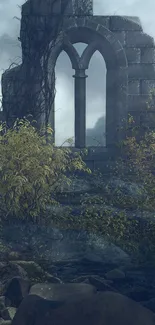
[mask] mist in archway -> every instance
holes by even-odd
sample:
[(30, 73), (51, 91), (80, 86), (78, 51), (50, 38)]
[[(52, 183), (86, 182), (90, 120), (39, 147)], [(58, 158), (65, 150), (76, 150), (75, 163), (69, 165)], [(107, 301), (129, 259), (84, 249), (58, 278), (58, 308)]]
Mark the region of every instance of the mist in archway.
[(56, 85), (55, 108), (55, 142), (56, 146), (62, 146), (60, 145), (67, 146), (68, 144), (67, 139), (72, 139), (74, 146), (74, 90), (73, 75), (74, 71), (72, 69), (70, 60), (66, 53), (62, 51), (57, 60), (55, 72), (56, 80)]
[[(86, 98), (86, 146), (96, 146), (105, 145), (105, 127), (106, 105), (106, 68), (104, 59), (98, 51), (96, 51), (93, 56), (90, 62), (89, 68), (87, 71), (88, 79), (87, 77)], [(75, 128), (74, 121), (74, 80), (73, 78), (74, 70), (72, 69), (70, 60), (65, 52), (63, 51), (58, 58), (56, 66), (56, 87), (55, 110), (55, 143), (58, 147), (63, 144), (63, 146), (67, 145), (66, 139), (72, 138), (74, 146), (74, 132)], [(87, 45), (83, 43), (77, 43), (73, 45), (81, 56), (83, 52)], [(101, 79), (97, 77), (101, 73)], [(94, 82), (94, 87), (92, 91), (92, 85)], [(96, 60), (98, 63), (96, 66)]]
[[(105, 146), (105, 129), (106, 107), (106, 67), (105, 62), (101, 54), (97, 50), (92, 57), (90, 63), (89, 68), (86, 72), (88, 76), (87, 80), (86, 93), (86, 146)], [(73, 146), (74, 144), (74, 132), (75, 128), (74, 121), (74, 81), (73, 77), (74, 71), (73, 69), (72, 71), (70, 59), (66, 56), (68, 55), (63, 51), (60, 55), (57, 61), (56, 68), (56, 87), (55, 110), (55, 144), (59, 146), (63, 144), (63, 145), (67, 145), (66, 139), (71, 138), (73, 139)], [(83, 52), (87, 45), (88, 44), (82, 43), (78, 43), (74, 44), (74, 46), (80, 56)], [(101, 78), (97, 77), (101, 74)], [(94, 86), (92, 90), (92, 83)]]
[[(105, 146), (106, 144), (105, 134), (106, 124), (105, 125), (106, 117), (106, 65), (104, 59), (100, 53), (96, 51), (91, 59), (88, 71), (87, 88), (86, 99), (86, 146)], [(94, 84), (94, 88), (92, 88), (92, 84)], [(100, 75), (100, 78), (97, 77)]]

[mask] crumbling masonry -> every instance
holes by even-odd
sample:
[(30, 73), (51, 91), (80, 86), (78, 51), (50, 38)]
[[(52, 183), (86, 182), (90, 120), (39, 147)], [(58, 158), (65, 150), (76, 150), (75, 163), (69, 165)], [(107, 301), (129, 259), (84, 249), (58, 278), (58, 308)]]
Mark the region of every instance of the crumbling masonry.
[[(3, 113), (8, 120), (22, 116), (21, 105), (26, 88), (30, 87), (32, 92), (39, 88), (39, 72), (37, 77), (33, 76), (33, 84), (28, 85), (27, 78), (33, 67), (30, 67), (28, 57), (37, 51), (36, 44), (39, 46), (40, 40), (44, 39), (46, 31), (50, 33), (50, 43), (54, 37), (54, 27), (63, 15), (61, 30), (49, 57), (49, 70), (52, 75), (58, 57), (62, 50), (67, 53), (71, 61), (72, 67), (75, 71), (74, 77), (75, 83), (75, 148), (85, 148), (86, 126), (86, 70), (88, 69), (90, 60), (95, 51), (98, 50), (102, 55), (105, 61), (107, 70), (106, 91), (106, 148), (102, 148), (98, 149), (99, 154), (89, 156), (90, 163), (97, 164), (94, 166), (99, 167), (101, 163), (101, 152), (108, 153), (115, 147), (115, 143), (123, 138), (124, 132), (121, 130), (122, 120), (127, 117), (128, 113), (132, 114), (137, 124), (140, 125), (144, 110), (149, 97), (150, 90), (155, 87), (155, 44), (153, 38), (143, 32), (142, 26), (138, 17), (116, 16), (97, 16), (93, 15), (93, 5), (92, 0), (70, 0), (67, 5), (67, 0), (57, 0), (52, 4), (53, 0), (28, 0), (22, 7), (22, 14), (20, 36), (22, 51), (22, 65), (5, 72), (2, 77)], [(89, 44), (80, 57), (72, 44), (81, 42)], [(54, 130), (54, 109), (52, 109), (48, 120)], [(154, 121), (153, 102), (152, 108), (149, 112), (150, 116), (150, 122), (154, 128)], [(28, 30), (32, 33), (31, 38), (27, 35)], [(20, 89), (21, 80), (24, 87)], [(31, 114), (31, 106), (27, 112)], [(42, 121), (45, 116), (42, 113)], [(17, 89), (21, 91), (17, 93)]]

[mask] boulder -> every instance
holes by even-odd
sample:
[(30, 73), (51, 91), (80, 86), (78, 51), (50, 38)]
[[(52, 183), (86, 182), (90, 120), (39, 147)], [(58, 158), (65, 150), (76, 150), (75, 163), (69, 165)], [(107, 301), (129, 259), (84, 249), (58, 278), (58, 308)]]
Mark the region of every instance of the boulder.
[(77, 301), (70, 301), (63, 303), (53, 302), (34, 295), (27, 296), (22, 302), (12, 322), (12, 325), (53, 325), (87, 325), (85, 324), (94, 325), (155, 325), (155, 314), (145, 308), (139, 304), (120, 294), (108, 291), (103, 293), (98, 293)]
[(11, 325), (35, 325), (37, 321), (38, 316), (42, 317), (42, 315), (44, 319), (41, 324), (44, 325), (46, 324), (46, 315), (48, 315), (49, 311), (53, 310), (60, 307), (60, 306), (64, 304), (64, 302), (54, 301), (48, 300), (40, 297), (36, 295), (31, 295), (31, 294), (24, 298), (17, 311), (12, 321)]
[(87, 276), (83, 276), (73, 279), (72, 282), (75, 283), (84, 283), (82, 282), (87, 283), (93, 285), (97, 290), (98, 291), (116, 291), (112, 286), (113, 282), (109, 280), (104, 279), (97, 275), (85, 275)]
[(61, 283), (61, 280), (58, 278), (53, 276), (47, 272), (42, 269), (42, 267), (33, 261), (24, 261), (20, 260), (22, 261), (16, 261), (16, 264), (23, 268), (27, 273), (29, 278), (33, 283), (40, 282), (45, 282), (47, 281), (53, 283)]
[(136, 301), (146, 301), (150, 299), (151, 292), (149, 292), (149, 287), (148, 289), (142, 286), (137, 286), (135, 285), (134, 287), (127, 291), (127, 293), (126, 293), (128, 297)]
[(143, 305), (144, 306), (149, 309), (153, 311), (155, 314), (155, 298), (154, 298), (150, 299), (151, 300), (141, 302)]
[(116, 269), (111, 270), (105, 274), (105, 275), (108, 280), (115, 280), (124, 279), (125, 277), (125, 273), (121, 270), (116, 268)]
[[(16, 252), (17, 255), (22, 257), (22, 260), (31, 261), (47, 261), (50, 265), (54, 262), (66, 260), (77, 260), (86, 259), (92, 262), (97, 262), (105, 264), (110, 263), (117, 264), (117, 267), (123, 264), (130, 264), (130, 257), (120, 247), (108, 242), (106, 238), (89, 233), (86, 231), (82, 231), (74, 229), (66, 230), (59, 230), (51, 226), (47, 227), (40, 226), (26, 221), (21, 224), (19, 220), (18, 222), (7, 225), (7, 223), (3, 226), (2, 233), (2, 240), (5, 246), (9, 246), (11, 251)], [(13, 275), (17, 277), (17, 274)]]
[(96, 287), (97, 291), (116, 291), (115, 288), (112, 287), (112, 281), (105, 280), (105, 279), (98, 276), (90, 276), (89, 279), (89, 283), (94, 286)]
[(118, 266), (130, 265), (131, 261), (129, 255), (126, 253), (119, 247), (108, 241), (103, 237), (105, 236), (99, 236), (95, 234), (90, 234), (86, 237), (87, 243), (85, 252), (84, 257), (93, 262), (101, 262), (101, 260), (103, 264), (109, 264)]
[(56, 284), (46, 283), (48, 284), (41, 283), (33, 286), (32, 286), (30, 290), (30, 294), (37, 295), (41, 297), (49, 300), (58, 301), (66, 301), (79, 300), (85, 298), (83, 297), (88, 297), (96, 292), (96, 288), (93, 286), (89, 284), (83, 283), (74, 283)]
[(28, 279), (24, 279), (20, 277), (15, 277), (13, 278), (12, 278), (8, 284), (7, 283), (6, 289), (4, 293), (4, 297), (5, 296), (7, 300), (8, 298), (10, 302), (12, 307), (14, 307), (18, 308), (23, 298), (29, 293), (30, 287), (30, 283)]
[(0, 294), (3, 295), (6, 287), (10, 280), (14, 277), (19, 277), (24, 279), (28, 279), (27, 272), (21, 267), (12, 262), (0, 262)]

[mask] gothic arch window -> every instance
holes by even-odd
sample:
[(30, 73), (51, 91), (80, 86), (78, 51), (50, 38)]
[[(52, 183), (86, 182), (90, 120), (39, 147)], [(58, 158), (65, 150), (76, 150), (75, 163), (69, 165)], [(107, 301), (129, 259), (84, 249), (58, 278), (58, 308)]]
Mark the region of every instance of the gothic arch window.
[[(74, 77), (75, 89), (75, 147), (82, 148), (86, 146), (86, 80), (87, 78), (86, 71), (89, 67), (90, 61), (94, 53), (98, 50), (105, 60), (107, 69), (106, 88), (106, 147), (113, 147), (122, 137), (121, 120), (127, 116), (127, 83), (128, 79), (127, 74), (127, 62), (125, 52), (121, 45), (110, 31), (102, 26), (94, 22), (89, 24), (89, 20), (76, 20), (76, 27), (75, 25), (67, 27), (66, 31), (61, 39), (56, 45), (52, 54), (53, 66), (55, 65), (58, 56), (63, 49), (69, 55), (72, 65), (72, 67), (75, 71)], [(73, 45), (73, 44), (80, 42), (87, 43), (88, 45), (80, 56)]]

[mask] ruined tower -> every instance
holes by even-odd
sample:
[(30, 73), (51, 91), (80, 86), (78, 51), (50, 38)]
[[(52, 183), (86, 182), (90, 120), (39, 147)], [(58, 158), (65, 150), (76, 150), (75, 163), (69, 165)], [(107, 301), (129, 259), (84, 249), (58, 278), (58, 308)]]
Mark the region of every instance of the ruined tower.
[[(144, 33), (141, 23), (138, 17), (93, 15), (93, 0), (28, 0), (22, 7), (22, 14), (20, 36), (22, 51), (22, 65), (4, 73), (2, 77), (3, 112), (7, 119), (12, 119), (26, 113), (21, 104), (26, 101), (24, 96), (26, 88), (28, 95), (30, 90), (36, 103), (38, 99), (35, 94), (36, 89), (40, 95), (42, 86), (40, 81), (41, 67), (41, 62), (47, 43), (45, 39), (50, 43), (54, 40), (54, 46), (52, 47), (48, 62), (49, 68), (48, 72), (49, 76), (54, 75), (54, 70), (57, 59), (63, 49), (68, 55), (74, 70), (75, 94), (75, 147), (80, 148), (85, 147), (86, 127), (86, 72), (89, 66), (90, 59), (96, 50), (100, 52), (105, 61), (107, 70), (106, 91), (106, 148), (99, 150), (108, 153), (115, 147), (116, 142), (120, 140), (124, 137), (124, 133), (121, 129), (123, 119), (126, 119), (128, 113), (132, 114), (137, 124), (139, 125), (149, 97), (150, 90), (155, 87), (155, 46), (154, 39), (148, 35)], [(81, 57), (79, 55), (73, 45), (73, 44), (80, 42), (88, 44)], [(34, 113), (35, 105), (28, 105), (30, 96), (26, 95), (27, 100), (27, 113)], [(54, 130), (54, 110), (51, 110), (48, 120)], [(100, 165), (99, 159), (92, 156), (89, 160), (95, 162), (96, 166)], [(153, 106), (150, 112), (150, 123), (153, 122), (154, 111)], [(31, 66), (30, 59), (38, 52), (37, 58)], [(46, 106), (46, 101), (42, 100), (42, 107)], [(45, 117), (43, 112), (42, 121)], [(58, 31), (57, 37), (55, 31)]]

